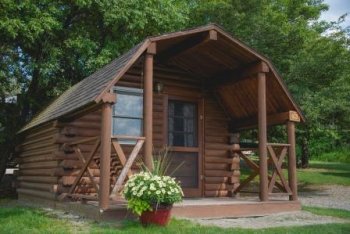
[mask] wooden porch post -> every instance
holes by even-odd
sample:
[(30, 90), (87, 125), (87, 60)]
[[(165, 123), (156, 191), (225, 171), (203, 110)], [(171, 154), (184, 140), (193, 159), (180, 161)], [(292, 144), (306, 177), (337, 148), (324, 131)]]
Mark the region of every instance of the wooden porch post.
[(153, 58), (156, 51), (156, 47), (155, 43), (152, 43), (147, 50), (145, 55), (144, 68), (144, 127), (143, 125), (145, 139), (144, 152), (144, 161), (146, 166), (151, 170), (153, 166), (152, 146), (153, 140)]
[(288, 159), (288, 175), (289, 185), (292, 191), (292, 195), (289, 196), (289, 200), (293, 200), (294, 201), (298, 200), (297, 191), (297, 186), (296, 169), (296, 165), (295, 138), (295, 123), (291, 121), (288, 121), (287, 124), (288, 139), (288, 143), (290, 144), (289, 148)]
[(265, 73), (258, 73), (258, 115), (259, 149), (259, 170), (260, 188), (260, 192), (259, 196), (261, 201), (268, 201), (268, 174), (267, 151), (267, 119), (266, 114), (267, 116), (266, 109), (266, 77)]
[(101, 211), (108, 209), (109, 205), (110, 181), (110, 168), (111, 146), (111, 142), (112, 106), (115, 102), (116, 97), (115, 94), (107, 93), (102, 99), (103, 104), (102, 105), (102, 113), (101, 134), (101, 138), (100, 161), (100, 172), (99, 195), (99, 206)]

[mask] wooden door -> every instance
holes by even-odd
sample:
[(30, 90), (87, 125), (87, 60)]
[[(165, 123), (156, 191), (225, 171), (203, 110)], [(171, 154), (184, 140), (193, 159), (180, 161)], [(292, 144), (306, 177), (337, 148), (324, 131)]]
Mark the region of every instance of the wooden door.
[(173, 176), (177, 178), (181, 183), (182, 188), (186, 197), (195, 197), (202, 196), (201, 169), (202, 171), (202, 149), (201, 151), (202, 143), (202, 104), (201, 100), (173, 97), (168, 99), (167, 124), (167, 140), (170, 151), (169, 154), (172, 164), (171, 168), (175, 168), (182, 164), (174, 173)]

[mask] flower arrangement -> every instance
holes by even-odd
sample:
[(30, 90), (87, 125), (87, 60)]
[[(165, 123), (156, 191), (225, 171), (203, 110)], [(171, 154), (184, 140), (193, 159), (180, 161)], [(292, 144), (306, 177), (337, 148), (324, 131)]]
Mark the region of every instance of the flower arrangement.
[(148, 171), (144, 171), (134, 175), (129, 179), (125, 185), (123, 192), (124, 197), (128, 200), (128, 209), (130, 209), (136, 214), (140, 216), (143, 212), (147, 211), (151, 211), (156, 208), (160, 205), (164, 206), (165, 205), (171, 206), (174, 203), (182, 201), (183, 192), (178, 182), (173, 178), (169, 176), (155, 174)]

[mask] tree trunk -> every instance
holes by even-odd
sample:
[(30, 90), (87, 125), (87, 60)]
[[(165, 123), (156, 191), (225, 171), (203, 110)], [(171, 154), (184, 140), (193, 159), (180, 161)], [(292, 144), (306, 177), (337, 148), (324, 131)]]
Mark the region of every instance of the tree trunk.
[(302, 139), (302, 148), (301, 163), (301, 167), (304, 168), (308, 168), (309, 166), (309, 156), (308, 141), (307, 137), (304, 136)]

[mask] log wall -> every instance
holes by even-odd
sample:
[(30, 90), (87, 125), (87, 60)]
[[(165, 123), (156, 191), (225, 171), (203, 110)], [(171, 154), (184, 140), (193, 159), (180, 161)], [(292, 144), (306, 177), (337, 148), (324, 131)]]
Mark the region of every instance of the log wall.
[[(154, 81), (163, 83), (165, 89), (160, 94), (154, 93), (153, 104), (153, 144), (155, 151), (162, 149), (167, 143), (167, 101), (169, 97), (176, 96), (202, 99), (203, 107), (203, 112), (202, 177), (203, 196), (230, 196), (232, 190), (238, 186), (240, 174), (239, 167), (239, 158), (232, 156), (231, 151), (232, 147), (229, 143), (228, 118), (214, 93), (205, 87), (202, 79), (190, 76), (186, 73), (158, 66), (155, 66)], [(55, 128), (52, 124), (39, 129), (30, 131), (21, 146), (21, 158), (18, 193), (50, 199), (56, 199), (58, 194), (68, 192), (82, 166), (74, 150), (68, 146), (68, 143), (89, 137), (100, 136), (101, 120), (101, 112), (97, 110), (86, 114), (70, 122), (60, 123)], [(118, 86), (143, 88), (142, 66), (133, 66), (117, 84)], [(95, 194), (96, 192), (89, 178), (84, 176), (76, 193), (84, 193)], [(114, 150), (112, 150), (111, 172), (111, 182), (114, 182), (121, 168), (120, 162), (116, 159)], [(90, 167), (96, 183), (99, 183), (99, 150), (98, 150)], [(91, 152), (94, 142), (90, 142), (78, 145), (85, 158)], [(123, 150), (127, 157), (131, 151), (132, 147), (122, 145)], [(132, 170), (137, 170), (138, 166), (134, 165)], [(142, 149), (138, 158), (142, 158)]]
[(58, 146), (54, 144), (57, 135), (59, 131), (54, 122), (52, 122), (41, 127), (34, 128), (26, 133), (23, 137), (22, 143), (17, 147), (20, 160), (19, 161), (19, 173), (17, 179), (18, 181), (17, 186), (17, 190), (19, 197), (23, 196), (30, 197), (37, 197), (50, 200), (55, 200), (57, 194), (58, 180), (59, 162), (53, 152), (57, 150)]

